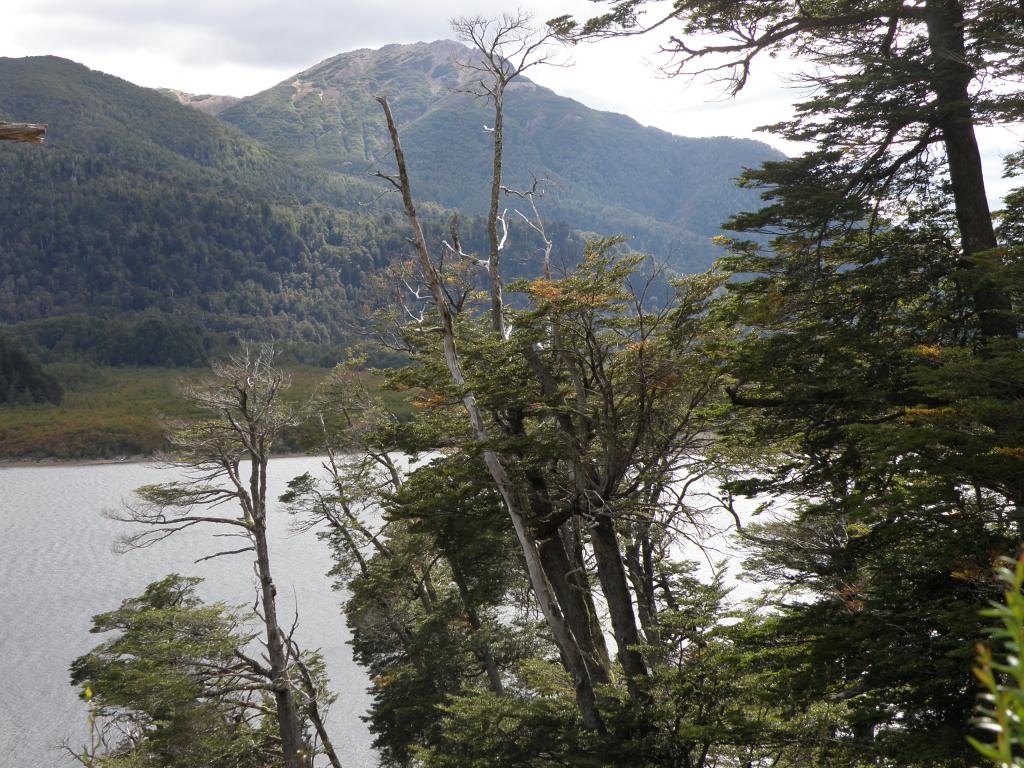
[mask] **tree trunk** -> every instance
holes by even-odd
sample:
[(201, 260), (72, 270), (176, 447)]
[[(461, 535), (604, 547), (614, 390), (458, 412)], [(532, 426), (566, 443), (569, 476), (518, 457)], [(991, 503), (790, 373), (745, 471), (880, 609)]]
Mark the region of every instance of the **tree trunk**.
[(635, 538), (625, 550), (623, 557), (629, 578), (637, 597), (637, 613), (647, 644), (659, 648), (662, 642), (658, 626), (658, 612), (654, 592), (654, 582), (652, 548), (649, 537), (649, 524), (637, 524)]
[(331, 740), (318, 705), (316, 685), (308, 668), (298, 657), (298, 648), (295, 648), (296, 658), (296, 665), (299, 670), (302, 683), (306, 691), (309, 701), (308, 706), (310, 718), (320, 738), (324, 754), (327, 756), (332, 768), (342, 768), (342, 765)]
[(278, 623), (276, 607), (276, 590), (270, 574), (268, 553), (266, 543), (265, 528), (261, 525), (255, 533), (258, 571), (261, 585), (261, 596), (266, 632), (267, 655), (272, 676), (272, 684), (278, 719), (285, 768), (304, 768), (307, 764), (306, 758), (307, 748), (299, 718), (294, 695), (288, 675), (288, 657), (285, 646), (285, 636)]
[[(584, 726), (603, 734), (606, 730), (597, 706), (597, 700), (587, 662), (578, 642), (561, 610), (545, 571), (537, 545), (530, 533), (526, 522), (528, 505), (523, 503), (496, 453), (487, 449), (483, 453), (485, 462), (504, 500), (526, 561), (527, 571), (536, 599), (563, 658), (573, 679), (575, 698)], [(475, 410), (477, 423), (483, 424), (473, 400), (471, 418)]]
[(257, 567), (266, 636), (267, 657), (271, 674), (271, 682), (278, 718), (278, 727), (282, 745), (284, 768), (304, 768), (309, 765), (312, 757), (304, 736), (289, 675), (286, 637), (279, 624), (276, 607), (276, 588), (272, 579), (266, 533), (266, 458), (253, 455), (250, 476), (250, 487), (253, 492), (252, 504), (254, 512), (253, 538), (257, 557)]
[(591, 530), (591, 542), (597, 565), (598, 577), (607, 603), (618, 650), (618, 657), (626, 675), (630, 697), (635, 701), (643, 699), (644, 695), (638, 684), (639, 680), (647, 677), (648, 673), (643, 657), (634, 647), (641, 643), (627, 580), (618, 545), (618, 540), (612, 519), (606, 513), (600, 513)]
[(545, 573), (550, 582), (570, 628), (584, 658), (591, 678), (595, 684), (606, 684), (610, 681), (609, 656), (592, 603), (584, 597), (589, 595), (589, 587), (584, 579), (574, 578), (574, 572), (560, 537), (556, 535), (538, 540), (540, 556)]
[(502, 285), (500, 271), (500, 242), (497, 227), (499, 205), (501, 189), (503, 146), (503, 99), (504, 83), (498, 82), (493, 96), (495, 109), (495, 123), (493, 131), (492, 180), (488, 221), (489, 253), (488, 268), (490, 288), (492, 330), (500, 336), (504, 336), (504, 327)]
[(560, 528), (560, 534), (568, 557), (573, 579), (570, 585), (580, 593), (586, 612), (590, 619), (590, 632), (598, 662), (604, 671), (603, 678), (609, 678), (611, 669), (610, 656), (605, 639), (604, 632), (594, 600), (588, 571), (586, 566), (581, 521), (579, 515), (575, 515)]
[[(986, 192), (982, 162), (975, 132), (975, 121), (971, 106), (969, 88), (974, 72), (967, 55), (964, 36), (964, 17), (962, 3), (957, 0), (929, 0), (926, 6), (926, 19), (932, 62), (931, 83), (937, 99), (938, 113), (948, 164), (956, 215), (961, 235), (964, 266), (970, 268), (975, 266), (971, 259), (972, 255), (997, 247), (997, 241)], [(1017, 330), (1009, 297), (991, 278), (972, 279), (972, 297), (982, 333), (986, 337), (1016, 338)]]

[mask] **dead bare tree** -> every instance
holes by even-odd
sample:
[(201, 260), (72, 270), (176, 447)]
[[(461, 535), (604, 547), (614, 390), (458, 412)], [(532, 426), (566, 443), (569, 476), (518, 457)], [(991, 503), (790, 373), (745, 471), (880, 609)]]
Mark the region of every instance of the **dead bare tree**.
[(493, 143), (491, 183), (488, 218), (489, 257), (487, 263), (490, 286), (492, 328), (498, 335), (505, 336), (500, 259), (508, 234), (507, 212), (499, 213), (502, 184), (504, 148), (504, 96), (508, 85), (527, 70), (539, 65), (555, 63), (554, 55), (547, 46), (555, 36), (552, 31), (534, 29), (530, 14), (520, 11), (493, 20), (479, 16), (454, 18), (451, 23), (458, 39), (471, 45), (472, 53), (456, 63), (475, 76), (465, 90), (491, 102), (494, 110), (493, 128), (486, 128), (492, 135)]
[[(254, 556), (253, 566), (259, 582), (259, 616), (264, 626), (265, 665), (249, 659), (251, 671), (267, 680), (275, 701), (285, 768), (309, 768), (314, 757), (302, 725), (296, 691), (300, 687), (307, 689), (294, 637), (295, 623), (288, 629), (280, 624), (267, 535), (267, 471), (272, 445), (283, 429), (296, 421), (292, 410), (282, 402), (282, 395), (289, 385), (289, 378), (274, 366), (272, 346), (247, 348), (227, 362), (213, 365), (213, 380), (186, 389), (186, 398), (210, 415), (204, 421), (177, 429), (171, 435), (172, 450), (166, 459), (168, 465), (184, 471), (184, 480), (145, 486), (135, 490), (136, 499), (111, 516), (143, 527), (121, 539), (122, 548), (148, 547), (176, 533), (200, 525), (212, 525), (229, 532), (217, 535), (238, 540), (241, 546), (226, 548), (201, 559), (250, 553)], [(329, 739), (321, 738), (326, 749), (332, 750)], [(328, 754), (332, 764), (339, 765), (336, 755)]]

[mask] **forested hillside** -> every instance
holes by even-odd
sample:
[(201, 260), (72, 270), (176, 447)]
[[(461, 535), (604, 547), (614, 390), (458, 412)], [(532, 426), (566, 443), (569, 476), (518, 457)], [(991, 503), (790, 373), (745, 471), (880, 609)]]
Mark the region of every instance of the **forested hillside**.
[(400, 242), (382, 218), (348, 213), (328, 205), (376, 193), (372, 186), (324, 176), (282, 160), (272, 152), (215, 119), (175, 103), (157, 93), (57, 58), (0, 61), (0, 114), (14, 120), (33, 116), (49, 121), (48, 147), (6, 146), (0, 152), (0, 194), (7, 203), (0, 209), (0, 320), (9, 323), (79, 313), (127, 316), (146, 311), (189, 316), (213, 331), (246, 329), (258, 318), (260, 326), (279, 335), (321, 342), (337, 340), (343, 314), (366, 276), (400, 253)]
[[(202, 364), (196, 353), (116, 340), (145, 337), (159, 325), (190, 328), (186, 336), (235, 333), (337, 347), (365, 314), (367, 279), (406, 254), (407, 244), (395, 225), (395, 201), (369, 173), (389, 162), (380, 149), (386, 133), (373, 93), (395, 93), (408, 130), (413, 161), (421, 171), (432, 226), (446, 218), (443, 207), (479, 214), (486, 183), (479, 160), (486, 154), (485, 105), (458, 91), (461, 76), (451, 58), (467, 53), (458, 43), (437, 43), (344, 54), (221, 113), (227, 123), (198, 109), (208, 100), (152, 91), (56, 57), (0, 59), (0, 119), (48, 122), (46, 147), (0, 146), (0, 290), (0, 323), (17, 324), (47, 319), (47, 326), (22, 326), (14, 331), (41, 355), (125, 364)], [(703, 269), (715, 254), (709, 240), (719, 221), (744, 206), (730, 178), (771, 154), (764, 145), (740, 141), (683, 139), (639, 126), (626, 117), (593, 111), (525, 81), (509, 95), (509, 183), (521, 187), (537, 175), (550, 179), (543, 207), (563, 253), (574, 259), (583, 251), (579, 231), (632, 234), (634, 247), (644, 247), (682, 269)], [(86, 340), (80, 332), (86, 317), (103, 315), (104, 341)], [(463, 234), (468, 248), (483, 246), (484, 229), (470, 218)], [(519, 259), (526, 259), (536, 245), (518, 237)], [(124, 351), (150, 349), (140, 358)]]

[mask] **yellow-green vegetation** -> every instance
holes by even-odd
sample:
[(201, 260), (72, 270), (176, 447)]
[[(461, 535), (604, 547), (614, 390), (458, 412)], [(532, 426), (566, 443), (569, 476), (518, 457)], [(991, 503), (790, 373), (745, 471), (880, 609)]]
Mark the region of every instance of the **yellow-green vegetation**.
[[(117, 368), (63, 364), (46, 367), (66, 388), (62, 404), (0, 406), (0, 459), (58, 459), (67, 460), (150, 455), (164, 447), (163, 421), (196, 417), (200, 414), (181, 396), (181, 385), (208, 377), (209, 369)], [(286, 396), (297, 404), (307, 401), (320, 383), (330, 374), (330, 369), (301, 366), (288, 369), (294, 383)], [(304, 450), (310, 426), (300, 426), (283, 435), (279, 448), (283, 451), (295, 452)], [(384, 393), (400, 410), (409, 408), (401, 396), (395, 393)]]

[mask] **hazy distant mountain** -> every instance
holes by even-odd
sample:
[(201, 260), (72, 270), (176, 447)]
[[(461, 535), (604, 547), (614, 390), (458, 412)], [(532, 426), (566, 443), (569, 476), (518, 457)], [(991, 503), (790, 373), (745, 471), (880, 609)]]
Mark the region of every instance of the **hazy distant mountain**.
[[(547, 215), (588, 231), (629, 234), (638, 248), (654, 251), (681, 269), (703, 269), (715, 255), (709, 239), (731, 213), (758, 205), (756, 194), (735, 188), (733, 180), (743, 169), (782, 156), (761, 142), (729, 138), (684, 138), (641, 125), (626, 116), (594, 110), (522, 78), (514, 82), (506, 98), (506, 180), (511, 187), (527, 187), (534, 177), (548, 179)], [(388, 95), (397, 118), (420, 197), (469, 212), (484, 211), (489, 169), (489, 136), (483, 128), (493, 122), (488, 104), (466, 92), (468, 73), (456, 63), (472, 54), (469, 49), (451, 40), (355, 51), (335, 56), (263, 92), (244, 99), (222, 112), (220, 117), (285, 155), (348, 174), (363, 175), (389, 163), (389, 147), (376, 94)]]

